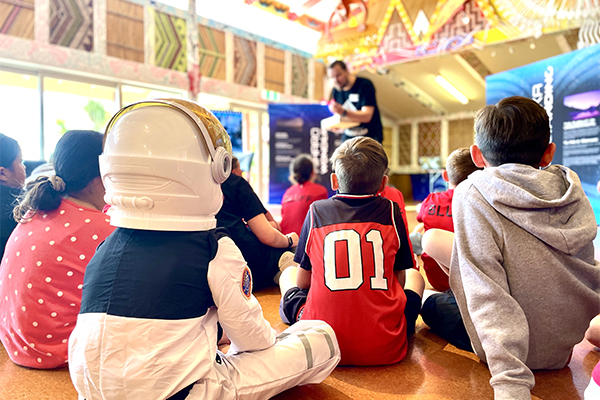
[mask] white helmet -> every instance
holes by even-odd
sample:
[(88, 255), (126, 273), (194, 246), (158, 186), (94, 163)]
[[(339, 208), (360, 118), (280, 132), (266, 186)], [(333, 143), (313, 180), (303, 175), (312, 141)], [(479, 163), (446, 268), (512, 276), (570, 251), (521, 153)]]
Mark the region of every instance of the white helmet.
[(105, 202), (110, 205), (111, 225), (125, 228), (168, 231), (197, 231), (216, 228), (215, 215), (222, 206), (223, 198), (220, 184), (228, 178), (231, 170), (231, 145), (229, 137), (221, 124), (211, 112), (193, 102), (176, 99), (157, 99), (138, 102), (125, 107), (115, 114), (107, 126), (104, 141), (103, 153), (100, 157), (100, 171), (106, 191)]

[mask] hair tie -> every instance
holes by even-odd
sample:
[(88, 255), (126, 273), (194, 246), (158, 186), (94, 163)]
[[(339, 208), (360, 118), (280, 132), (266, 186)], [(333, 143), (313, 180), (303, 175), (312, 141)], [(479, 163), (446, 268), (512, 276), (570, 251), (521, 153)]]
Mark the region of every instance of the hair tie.
[(54, 175), (49, 178), (49, 182), (50, 182), (54, 190), (60, 193), (65, 191), (66, 185), (63, 179), (56, 175)]

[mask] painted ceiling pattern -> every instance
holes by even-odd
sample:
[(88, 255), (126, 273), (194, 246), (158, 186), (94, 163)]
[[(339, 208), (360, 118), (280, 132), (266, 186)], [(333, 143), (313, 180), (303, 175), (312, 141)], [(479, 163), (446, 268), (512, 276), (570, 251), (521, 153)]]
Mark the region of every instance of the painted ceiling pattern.
[(590, 21), (600, 24), (600, 0), (578, 1), (568, 0), (260, 0), (245, 0), (246, 4), (251, 4), (264, 10), (323, 33), (315, 57), (324, 59), (343, 58), (355, 69), (374, 67), (434, 54), (439, 54), (465, 48), (532, 36), (537, 38), (545, 33), (579, 27)]

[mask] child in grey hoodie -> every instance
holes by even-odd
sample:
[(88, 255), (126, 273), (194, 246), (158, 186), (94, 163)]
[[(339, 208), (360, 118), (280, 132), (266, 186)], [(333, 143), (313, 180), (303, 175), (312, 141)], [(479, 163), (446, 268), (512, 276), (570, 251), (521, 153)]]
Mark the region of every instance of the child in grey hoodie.
[(530, 400), (534, 381), (531, 369), (559, 369), (568, 365), (574, 345), (581, 341), (591, 319), (600, 312), (600, 264), (594, 260), (593, 242), (597, 229), (592, 208), (582, 189), (578, 176), (569, 168), (551, 163), (556, 147), (550, 140), (549, 120), (545, 110), (533, 100), (517, 96), (504, 99), (479, 111), (475, 118), (476, 144), (470, 147), (475, 164), (486, 169), (474, 173), (455, 189), (453, 201), (453, 214), (455, 231), (450, 266), (450, 284), (460, 311), (449, 319), (456, 318), (449, 323), (448, 308), (435, 307), (435, 302), (442, 301), (447, 307), (449, 294), (431, 296), (424, 305), (422, 312), (425, 322), (452, 329), (462, 320), (475, 353), (489, 365), (496, 400)]

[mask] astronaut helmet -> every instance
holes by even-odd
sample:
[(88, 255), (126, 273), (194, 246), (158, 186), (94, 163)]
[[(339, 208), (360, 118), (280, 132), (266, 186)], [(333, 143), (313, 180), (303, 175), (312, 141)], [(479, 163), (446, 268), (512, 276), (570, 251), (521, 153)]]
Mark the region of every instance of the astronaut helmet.
[(125, 228), (164, 231), (200, 231), (216, 228), (215, 214), (220, 210), (223, 200), (220, 184), (228, 178), (231, 170), (231, 144), (229, 136), (217, 118), (209, 111), (193, 102), (179, 99), (151, 99), (131, 104), (118, 111), (108, 123), (104, 137), (103, 152), (100, 158), (100, 172), (106, 191), (104, 199), (110, 208), (111, 225)]

